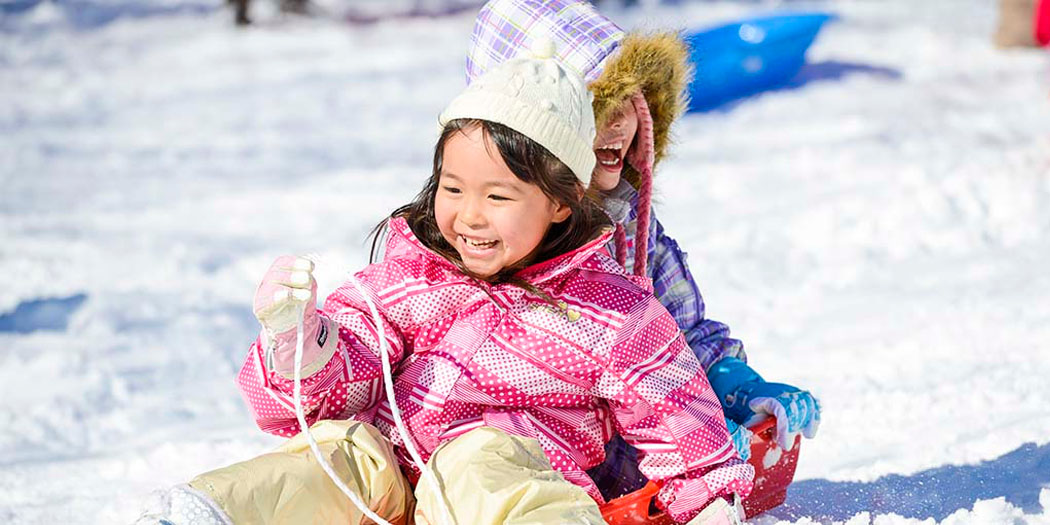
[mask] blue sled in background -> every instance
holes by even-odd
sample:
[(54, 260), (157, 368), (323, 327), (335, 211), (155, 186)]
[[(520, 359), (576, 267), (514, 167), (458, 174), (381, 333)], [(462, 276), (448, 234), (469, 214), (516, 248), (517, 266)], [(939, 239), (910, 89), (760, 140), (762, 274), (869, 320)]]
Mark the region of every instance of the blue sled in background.
[(784, 85), (796, 75), (805, 62), (805, 54), (824, 24), (835, 19), (835, 15), (824, 13), (798, 13), (756, 17), (697, 32), (689, 33), (684, 37), (690, 48), (690, 58), (695, 68), (695, 77), (689, 88), (691, 100), (688, 111), (709, 111), (732, 100)]

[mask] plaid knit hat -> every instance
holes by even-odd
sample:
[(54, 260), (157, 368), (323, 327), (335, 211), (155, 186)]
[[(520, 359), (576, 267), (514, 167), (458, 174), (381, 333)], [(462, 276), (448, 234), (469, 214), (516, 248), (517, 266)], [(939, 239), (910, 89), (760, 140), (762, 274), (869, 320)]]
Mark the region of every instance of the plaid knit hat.
[(591, 95), (579, 75), (563, 67), (553, 58), (555, 45), (550, 38), (539, 38), (534, 41), (531, 57), (514, 58), (490, 70), (476, 80), (450, 103), (438, 118), (442, 127), (452, 120), (465, 118), (486, 120), (504, 125), (522, 134), (541, 145), (570, 168), (586, 188), (589, 184), (596, 161), (592, 146), (596, 134)]
[(528, 49), (539, 36), (552, 38), (556, 44), (556, 57), (561, 64), (579, 74), (589, 84), (599, 78), (608, 60), (624, 38), (624, 31), (609, 19), (599, 13), (590, 2), (576, 0), (489, 0), (477, 15), (471, 36), (466, 68), (468, 85), (490, 69), (519, 54), (522, 49)]

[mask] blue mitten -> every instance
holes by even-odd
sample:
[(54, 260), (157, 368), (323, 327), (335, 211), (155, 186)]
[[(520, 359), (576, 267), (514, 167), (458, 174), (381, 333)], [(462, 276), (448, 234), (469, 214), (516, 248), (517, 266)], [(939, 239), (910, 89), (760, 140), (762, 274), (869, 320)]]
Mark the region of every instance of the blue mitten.
[(737, 358), (727, 357), (715, 363), (706, 374), (713, 389), (718, 396), (726, 416), (743, 426), (747, 426), (769, 415), (775, 416), (777, 423), (776, 441), (781, 448), (788, 450), (793, 446), (795, 437), (800, 433), (809, 439), (815, 436), (820, 422), (820, 406), (818, 401), (808, 392), (787, 384), (767, 382), (745, 363)]
[(727, 418), (726, 423), (735, 449), (742, 460), (746, 461), (750, 458), (751, 452), (751, 438), (753, 434), (747, 427), (739, 425), (731, 419)]

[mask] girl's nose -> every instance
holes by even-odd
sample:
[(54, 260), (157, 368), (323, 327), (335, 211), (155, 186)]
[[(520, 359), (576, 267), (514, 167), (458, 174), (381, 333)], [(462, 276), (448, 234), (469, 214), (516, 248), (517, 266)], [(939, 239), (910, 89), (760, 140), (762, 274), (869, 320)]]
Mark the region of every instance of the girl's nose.
[(465, 225), (472, 228), (479, 228), (483, 226), (485, 222), (483, 213), (481, 211), (481, 206), (473, 201), (472, 199), (468, 199), (468, 202), (465, 202), (458, 215), (459, 220)]

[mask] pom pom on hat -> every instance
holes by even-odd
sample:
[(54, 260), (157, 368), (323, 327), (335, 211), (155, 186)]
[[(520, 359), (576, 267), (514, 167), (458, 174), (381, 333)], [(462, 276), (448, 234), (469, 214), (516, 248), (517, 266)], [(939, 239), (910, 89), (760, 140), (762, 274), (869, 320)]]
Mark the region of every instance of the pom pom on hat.
[(546, 59), (553, 58), (555, 54), (556, 48), (554, 40), (549, 37), (544, 36), (536, 39), (532, 44), (531, 49), (532, 58), (539, 59)]
[(492, 69), (477, 79), (448, 105), (438, 119), (442, 126), (455, 119), (480, 119), (502, 124), (522, 134), (543, 146), (572, 170), (584, 187), (588, 186), (596, 161), (592, 148), (596, 133), (590, 93), (579, 75), (562, 67), (554, 58), (556, 50), (554, 41), (546, 36), (534, 40), (528, 57), (514, 58)]

